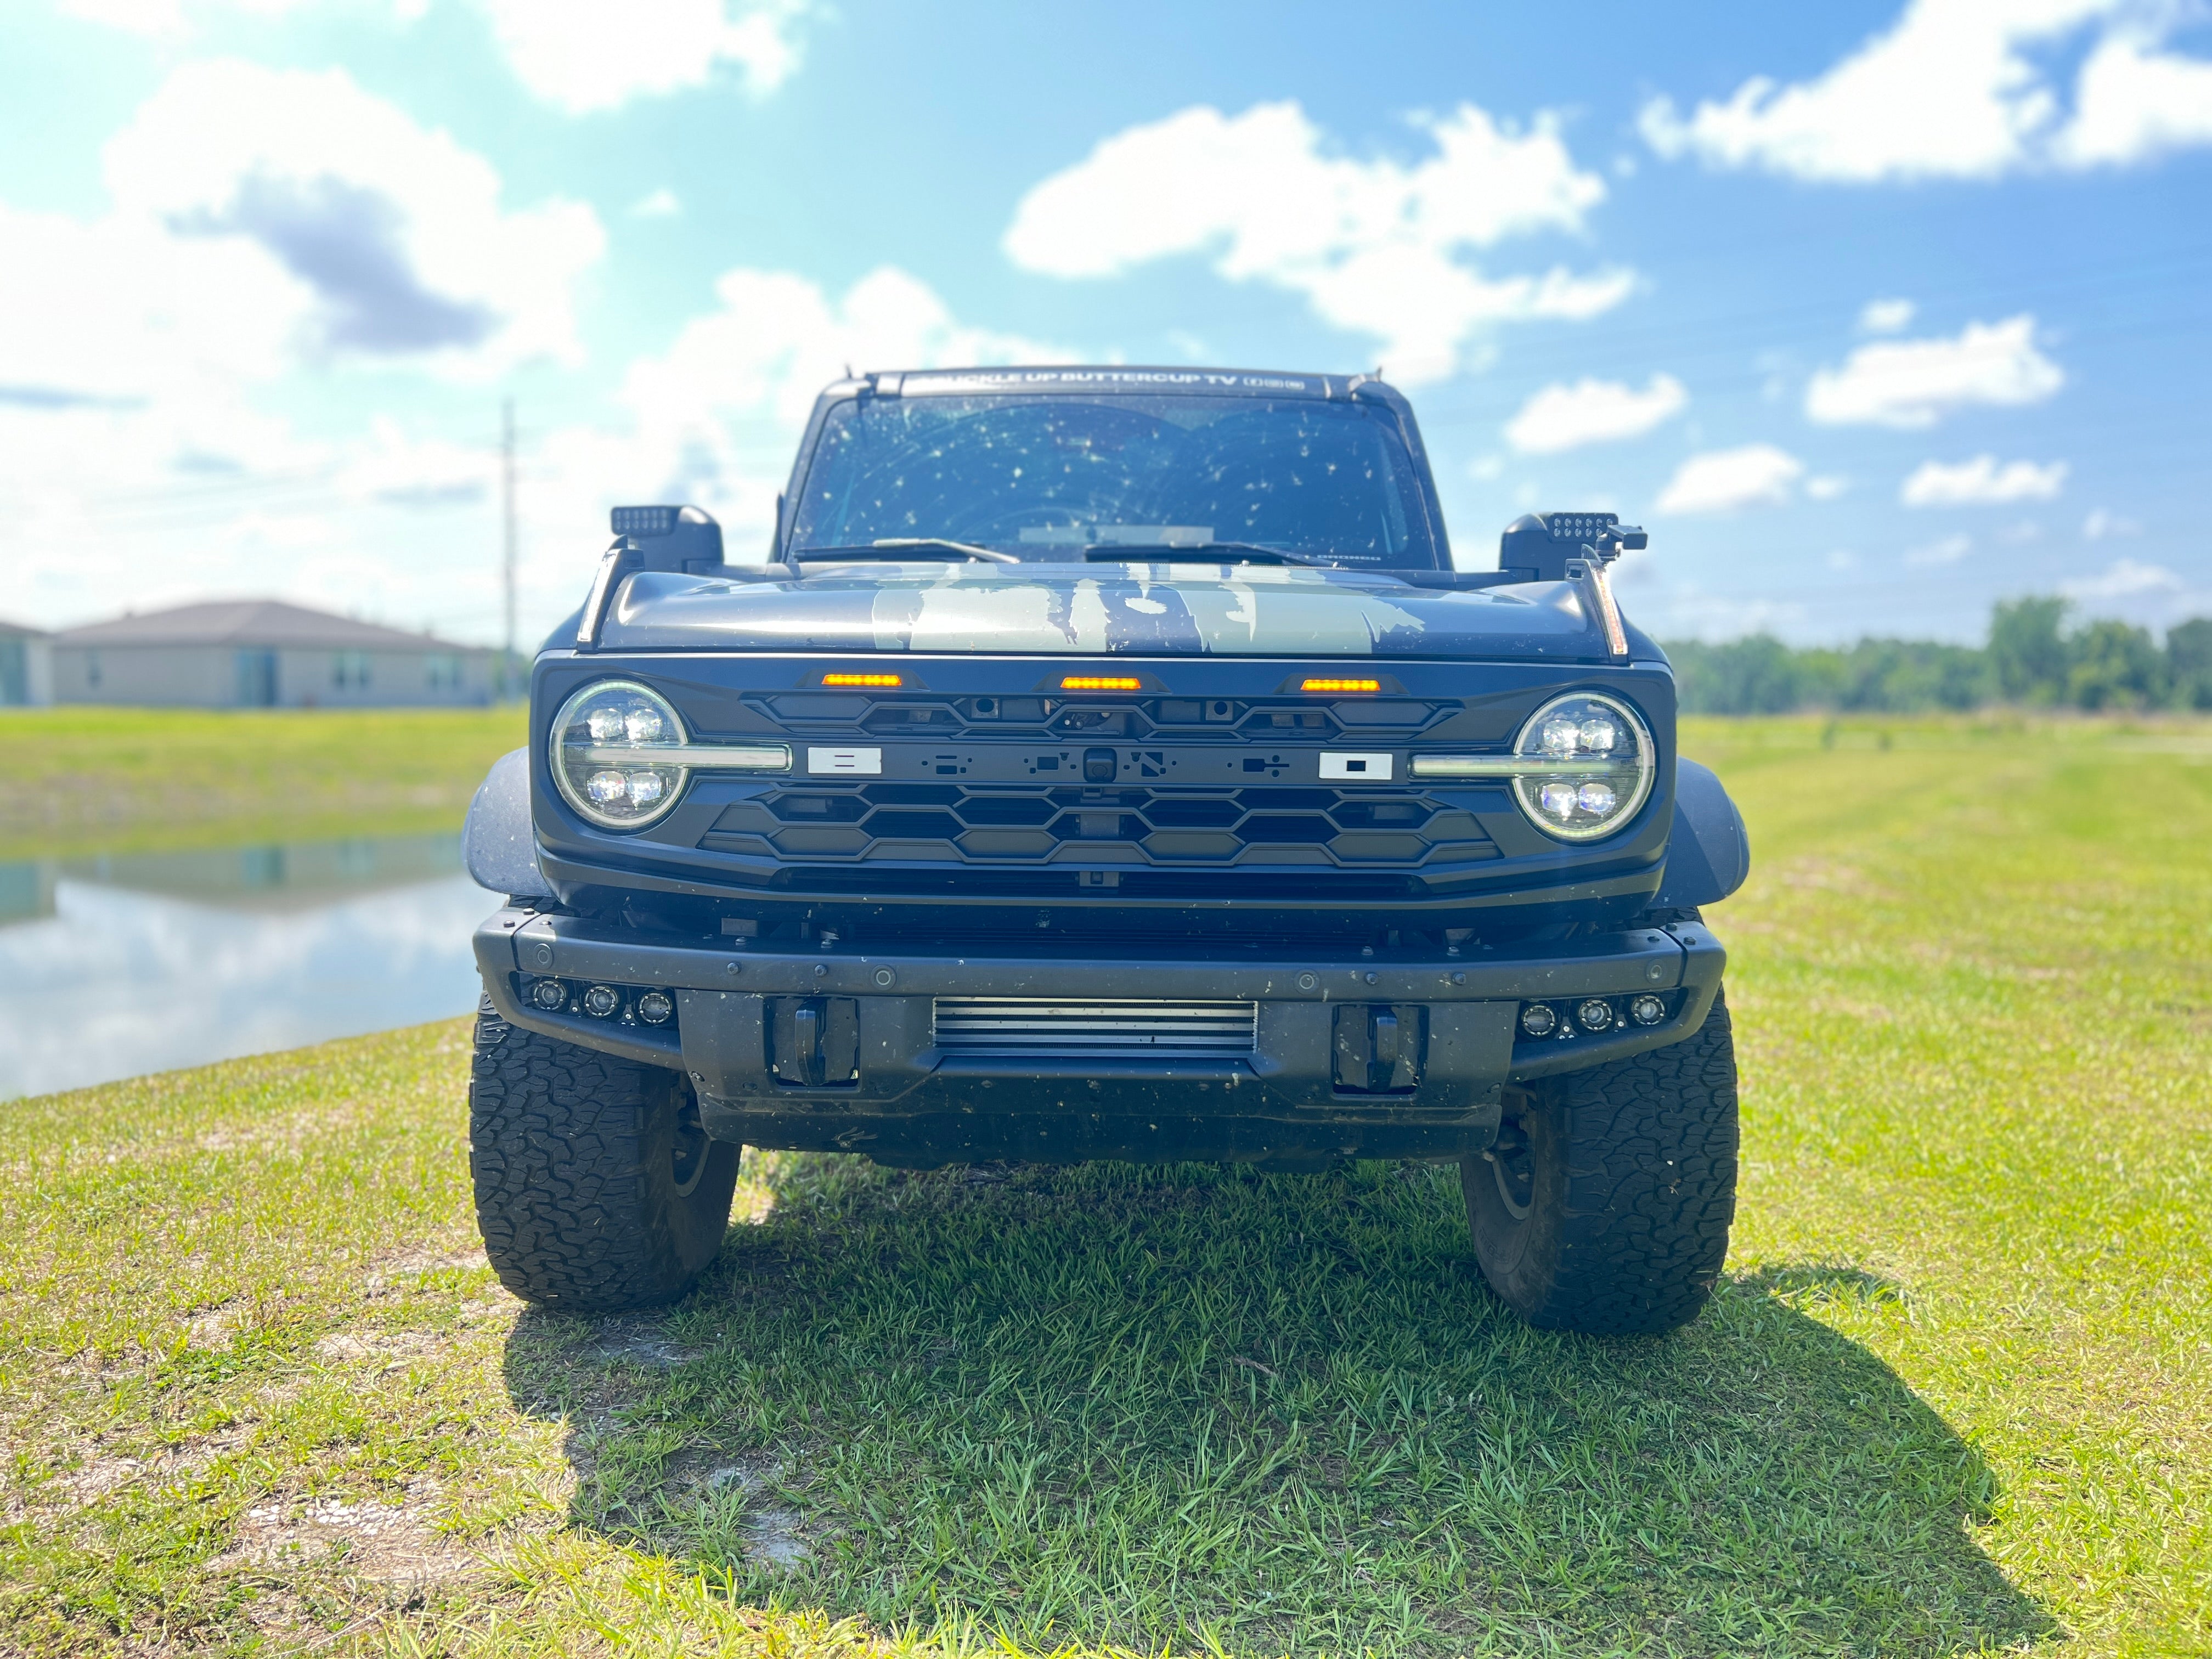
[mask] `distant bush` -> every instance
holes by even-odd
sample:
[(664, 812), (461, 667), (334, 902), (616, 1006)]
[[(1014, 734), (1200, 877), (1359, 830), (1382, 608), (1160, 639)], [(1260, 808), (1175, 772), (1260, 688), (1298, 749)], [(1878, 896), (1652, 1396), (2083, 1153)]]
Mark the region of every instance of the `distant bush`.
[(2162, 647), (2147, 629), (2109, 619), (2075, 625), (2069, 600), (2032, 596), (1996, 605), (1986, 645), (1979, 647), (1904, 639), (1866, 638), (1844, 647), (1793, 647), (1765, 633), (1717, 644), (1688, 641), (1668, 645), (1685, 712), (1732, 714), (1774, 714), (1808, 708), (1895, 713), (1977, 708), (1990, 702), (2100, 710), (2175, 708), (2212, 710), (2212, 619), (2197, 618), (2170, 629)]

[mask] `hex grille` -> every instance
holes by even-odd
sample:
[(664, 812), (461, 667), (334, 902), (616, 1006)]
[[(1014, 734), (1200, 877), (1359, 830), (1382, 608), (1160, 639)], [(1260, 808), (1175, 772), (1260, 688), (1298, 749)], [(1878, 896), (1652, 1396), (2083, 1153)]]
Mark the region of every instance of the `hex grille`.
[(1037, 999), (939, 999), (934, 1002), (935, 1043), (940, 1049), (960, 1052), (1068, 1056), (1127, 1055), (1150, 1057), (1251, 1053), (1255, 1046), (1256, 1005), (1234, 1002), (1069, 1002)]
[(838, 784), (794, 781), (725, 809), (699, 842), (706, 848), (808, 861), (940, 861), (1000, 866), (1044, 864), (1145, 868), (1237, 867), (1373, 870), (1465, 862), (1498, 855), (1473, 814), (1412, 790), (1274, 787), (1215, 790), (908, 783)]

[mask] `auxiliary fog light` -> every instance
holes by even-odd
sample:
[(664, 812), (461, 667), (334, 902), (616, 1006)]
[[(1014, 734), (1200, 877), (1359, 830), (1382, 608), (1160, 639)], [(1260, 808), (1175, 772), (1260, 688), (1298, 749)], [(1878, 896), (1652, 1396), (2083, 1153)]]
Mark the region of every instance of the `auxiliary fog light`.
[(1632, 998), (1628, 1006), (1629, 1017), (1636, 1024), (1647, 1026), (1659, 1024), (1665, 1018), (1667, 1011), (1664, 1000), (1656, 995), (1647, 994)]
[(1516, 799), (1524, 816), (1549, 836), (1568, 842), (1591, 841), (1626, 826), (1650, 797), (1656, 775), (1656, 749), (1648, 730), (1626, 702), (1599, 693), (1571, 693), (1547, 702), (1523, 724), (1516, 739), (1511, 772)]
[(585, 1012), (595, 1018), (610, 1018), (618, 1012), (621, 1005), (621, 995), (611, 986), (594, 985), (586, 991), (581, 1000)]
[(1520, 1016), (1521, 1029), (1528, 1036), (1540, 1038), (1552, 1035), (1558, 1029), (1559, 1020), (1555, 1011), (1546, 1004), (1533, 1003), (1524, 1006)]
[(651, 989), (639, 997), (636, 1006), (637, 1017), (645, 1024), (657, 1025), (664, 1024), (672, 1018), (675, 1011), (673, 1000), (665, 992)]
[(568, 994), (567, 988), (560, 981), (554, 979), (541, 979), (533, 985), (530, 993), (531, 1000), (538, 1008), (548, 1011), (557, 1011), (566, 1004)]
[(1584, 1000), (1577, 1007), (1576, 1015), (1577, 1021), (1584, 1030), (1595, 1033), (1610, 1029), (1615, 1022), (1615, 1012), (1611, 1005), (1602, 999), (1592, 998)]

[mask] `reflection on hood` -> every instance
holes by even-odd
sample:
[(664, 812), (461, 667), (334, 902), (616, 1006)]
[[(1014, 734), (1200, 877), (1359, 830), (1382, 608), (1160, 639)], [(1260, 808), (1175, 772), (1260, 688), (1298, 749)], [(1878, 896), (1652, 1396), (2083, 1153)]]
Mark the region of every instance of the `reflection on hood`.
[(1465, 591), (1415, 586), (1387, 573), (1286, 566), (1141, 563), (1068, 565), (873, 562), (833, 567), (802, 580), (748, 581), (647, 572), (627, 580), (603, 629), (602, 648), (786, 649), (1158, 655), (1230, 654), (1356, 657), (1529, 657), (1604, 659), (1602, 632), (1572, 583), (1534, 583)]

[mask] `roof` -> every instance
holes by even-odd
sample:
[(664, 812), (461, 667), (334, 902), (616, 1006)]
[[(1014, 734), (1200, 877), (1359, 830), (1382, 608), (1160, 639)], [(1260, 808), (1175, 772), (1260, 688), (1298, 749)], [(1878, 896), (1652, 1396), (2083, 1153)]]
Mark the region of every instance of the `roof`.
[(64, 646), (217, 646), (294, 647), (369, 650), (475, 650), (429, 635), (392, 629), (274, 599), (244, 599), (199, 603), (118, 617), (64, 630), (54, 637)]
[(0, 617), (0, 637), (20, 638), (47, 638), (46, 631), (26, 625), (11, 623)]
[(1050, 392), (1348, 398), (1364, 385), (1383, 389), (1377, 375), (1338, 375), (1188, 367), (1101, 364), (964, 368), (879, 373), (832, 386), (828, 390), (871, 388), (879, 395), (933, 395)]

